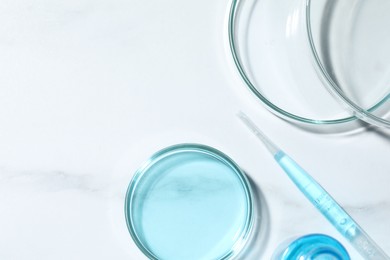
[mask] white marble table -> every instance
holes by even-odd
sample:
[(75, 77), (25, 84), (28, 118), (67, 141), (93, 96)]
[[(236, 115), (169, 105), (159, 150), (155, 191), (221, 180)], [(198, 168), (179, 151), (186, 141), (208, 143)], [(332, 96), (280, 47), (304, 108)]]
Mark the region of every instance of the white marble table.
[(264, 227), (267, 242), (259, 241), (258, 247), (263, 248), (259, 259), (268, 259), (277, 245), (287, 237), (319, 232), (333, 236), (345, 245), (354, 259), (360, 259), (356, 253), (322, 216), (312, 207), (283, 174), (264, 148), (253, 139), (234, 116), (239, 109), (247, 112), (274, 139), (299, 162), (327, 189), (386, 251), (390, 254), (390, 159), (390, 131), (365, 130), (356, 134), (325, 135), (303, 130), (272, 115), (245, 89), (227, 58), (223, 31), (228, 1), (186, 1), (172, 0), (128, 1), (57, 0), (51, 1), (1, 0), (0, 6), (0, 260), (37, 259), (144, 259), (127, 232), (123, 210), (123, 202), (125, 191), (135, 169), (156, 149), (179, 142), (199, 142), (218, 148), (232, 157), (246, 172), (258, 187), (266, 203), (263, 208), (269, 221)]

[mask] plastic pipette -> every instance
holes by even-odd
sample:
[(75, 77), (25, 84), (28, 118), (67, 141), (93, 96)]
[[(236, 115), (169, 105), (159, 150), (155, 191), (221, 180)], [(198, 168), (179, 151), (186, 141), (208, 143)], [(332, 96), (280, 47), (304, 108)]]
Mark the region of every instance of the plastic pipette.
[(263, 133), (244, 113), (240, 112), (238, 116), (245, 124), (265, 145), (276, 161), (283, 169), (289, 177), (306, 197), (328, 220), (355, 248), (365, 259), (386, 260), (390, 259), (385, 253), (364, 231), (340, 205), (327, 193), (325, 189), (321, 186), (302, 168), (293, 160), (280, 149), (267, 137)]

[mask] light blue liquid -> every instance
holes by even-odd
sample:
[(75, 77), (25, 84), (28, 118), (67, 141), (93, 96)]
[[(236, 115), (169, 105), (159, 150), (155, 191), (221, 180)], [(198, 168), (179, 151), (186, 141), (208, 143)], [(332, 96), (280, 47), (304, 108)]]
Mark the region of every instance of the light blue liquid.
[(326, 191), (323, 187), (319, 184), (302, 168), (294, 161), (282, 151), (278, 151), (274, 156), (276, 160), (286, 173), (301, 191), (311, 202), (328, 220), (359, 252), (365, 259), (390, 259), (386, 254), (364, 231), (349, 215)]
[(275, 156), (275, 158), (282, 168), (283, 168), (290, 178), (311, 202), (333, 225), (338, 231), (349, 239), (353, 238), (356, 232), (357, 225), (351, 217), (347, 213), (311, 176), (294, 161), (280, 150)]
[(312, 235), (307, 235), (295, 240), (290, 244), (286, 246), (281, 245), (281, 250), (274, 255), (272, 259), (283, 260), (297, 260), (295, 259), (304, 260), (350, 260), (349, 255), (345, 249), (338, 241), (333, 238), (326, 235), (320, 234), (310, 234)]
[(190, 150), (170, 154), (147, 167), (136, 181), (130, 202), (129, 212), (135, 234), (140, 243), (156, 258), (170, 260), (189, 260), (193, 259), (200, 260), (221, 259), (232, 253), (233, 248), (238, 244), (249, 227), (250, 200), (248, 196), (248, 190), (241, 175), (236, 171), (225, 161), (206, 153), (199, 151)]

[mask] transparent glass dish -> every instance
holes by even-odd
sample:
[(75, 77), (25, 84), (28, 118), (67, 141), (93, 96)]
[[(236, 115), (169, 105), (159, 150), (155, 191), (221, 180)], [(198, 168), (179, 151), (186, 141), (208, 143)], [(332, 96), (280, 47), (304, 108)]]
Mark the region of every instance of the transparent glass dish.
[[(390, 126), (389, 120), (390, 61), (388, 48), (390, 41), (387, 31), (390, 20), (385, 14), (389, 9), (389, 2), (385, 0), (375, 0), (368, 4), (361, 4), (365, 1), (353, 0), (343, 4), (336, 4), (337, 1), (327, 0), (312, 1), (308, 0), (232, 0), (229, 16), (228, 27), (229, 45), (235, 65), (241, 77), (252, 92), (276, 115), (289, 120), (317, 125), (331, 125), (353, 121), (358, 117), (378, 126)], [(370, 26), (362, 26), (378, 13), (380, 18), (374, 19)], [(356, 11), (356, 6), (361, 6), (362, 11)], [(369, 43), (365, 42), (365, 36), (370, 38)], [(370, 30), (373, 26), (377, 30)]]
[(390, 127), (390, 36), (389, 32), (390, 22), (390, 0), (378, 0), (364, 1), (354, 0), (344, 1), (322, 0), (311, 1), (307, 0), (306, 11), (306, 17), (307, 31), (312, 54), (315, 59), (314, 65), (327, 88), (358, 117), (376, 126)]
[(188, 259), (232, 259), (242, 252), (252, 232), (254, 215), (251, 188), (245, 175), (231, 159), (216, 149), (207, 146), (196, 144), (182, 144), (166, 148), (153, 155), (135, 174), (129, 185), (125, 203), (125, 214), (128, 228), (133, 239), (142, 252), (150, 259), (167, 259), (171, 260)]
[(283, 242), (276, 250), (273, 255), (272, 260), (290, 260), (294, 259), (305, 260), (350, 260), (350, 256), (344, 247), (340, 242), (329, 236), (322, 234), (310, 234), (297, 238), (289, 239)]

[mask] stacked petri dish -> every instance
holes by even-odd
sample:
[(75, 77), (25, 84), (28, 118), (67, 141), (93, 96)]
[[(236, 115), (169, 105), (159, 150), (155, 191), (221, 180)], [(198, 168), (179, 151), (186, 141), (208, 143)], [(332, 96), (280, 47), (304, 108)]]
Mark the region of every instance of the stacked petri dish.
[(251, 92), (275, 114), (290, 121), (311, 125), (336, 125), (354, 121), (358, 118), (376, 126), (390, 127), (390, 36), (387, 32), (390, 24), (390, 18), (387, 14), (390, 9), (390, 2), (385, 0), (362, 1), (356, 0), (347, 1), (321, 0), (316, 1), (306, 0), (232, 0), (229, 16), (228, 29), (230, 49), (234, 63), (241, 77)]

